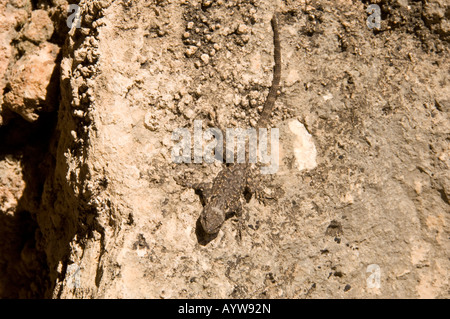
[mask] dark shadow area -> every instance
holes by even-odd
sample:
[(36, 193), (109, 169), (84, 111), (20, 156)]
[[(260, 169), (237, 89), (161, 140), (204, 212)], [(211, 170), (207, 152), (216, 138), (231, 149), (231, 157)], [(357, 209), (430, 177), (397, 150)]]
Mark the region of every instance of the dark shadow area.
[(18, 116), (14, 116), (10, 119), (8, 124), (0, 127), (0, 160), (4, 160), (6, 156), (12, 157), (20, 162), (25, 186), (23, 193), (13, 214), (0, 213), (0, 298), (42, 298), (49, 285), (48, 278), (48, 270), (44, 248), (41, 241), (42, 236), (36, 220), (40, 203), (45, 179), (49, 171), (54, 165), (54, 161), (49, 152), (49, 144), (55, 128), (57, 117), (57, 113), (43, 113), (35, 123), (30, 123)]
[(195, 232), (197, 239), (198, 243), (203, 246), (207, 245), (210, 242), (217, 237), (218, 233), (214, 234), (209, 234), (204, 231), (200, 221), (200, 217), (199, 217), (196, 222)]
[(45, 292), (48, 286), (48, 270), (45, 253), (38, 248), (37, 242), (41, 236), (39, 229), (34, 216), (30, 213), (26, 211), (17, 212), (12, 216), (0, 214), (0, 253), (2, 256), (0, 262), (0, 298), (23, 298), (43, 298)]

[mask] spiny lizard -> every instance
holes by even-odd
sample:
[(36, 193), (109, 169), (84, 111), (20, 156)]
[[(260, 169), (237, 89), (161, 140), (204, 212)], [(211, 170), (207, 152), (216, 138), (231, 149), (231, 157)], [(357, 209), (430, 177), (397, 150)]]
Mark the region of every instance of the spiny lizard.
[[(201, 192), (204, 200), (204, 207), (199, 220), (204, 232), (209, 235), (213, 235), (217, 233), (224, 222), (230, 214), (240, 215), (245, 192), (253, 193), (256, 190), (252, 187), (255, 181), (251, 175), (250, 168), (248, 163), (235, 164), (224, 167), (215, 178), (212, 183), (202, 183), (190, 185), (189, 186)], [(274, 57), (275, 63), (273, 71), (273, 80), (260, 117), (257, 123), (256, 129), (267, 127), (270, 121), (270, 117), (277, 97), (277, 92), (280, 86), (281, 70), (281, 54), (278, 25), (276, 14), (274, 14), (271, 23), (273, 31), (274, 53)]]

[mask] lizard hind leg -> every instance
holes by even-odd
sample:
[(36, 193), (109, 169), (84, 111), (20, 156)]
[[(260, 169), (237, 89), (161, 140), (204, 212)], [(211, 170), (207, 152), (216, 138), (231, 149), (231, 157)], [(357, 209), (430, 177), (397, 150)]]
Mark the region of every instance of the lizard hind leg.
[(250, 201), (253, 195), (254, 195), (256, 199), (260, 200), (263, 196), (264, 193), (262, 185), (262, 179), (260, 174), (258, 168), (254, 167), (254, 168), (249, 169), (246, 183), (246, 187), (244, 193), (244, 197), (248, 203)]

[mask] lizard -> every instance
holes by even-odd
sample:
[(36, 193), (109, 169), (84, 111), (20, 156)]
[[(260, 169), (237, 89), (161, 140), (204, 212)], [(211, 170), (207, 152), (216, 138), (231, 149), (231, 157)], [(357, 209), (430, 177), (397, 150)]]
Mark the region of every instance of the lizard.
[[(202, 193), (204, 206), (199, 219), (200, 224), (204, 232), (208, 235), (214, 235), (218, 233), (222, 225), (231, 213), (240, 216), (242, 207), (242, 202), (245, 192), (249, 190), (251, 191), (252, 177), (250, 173), (250, 167), (248, 163), (237, 163), (223, 168), (214, 179), (212, 183), (205, 183), (191, 184), (190, 187)], [(273, 31), (274, 53), (274, 58), (275, 62), (273, 70), (273, 80), (259, 119), (256, 125), (256, 129), (265, 127), (269, 124), (272, 111), (277, 97), (277, 93), (280, 86), (281, 72), (281, 52), (278, 25), (276, 14), (274, 14), (271, 21)]]

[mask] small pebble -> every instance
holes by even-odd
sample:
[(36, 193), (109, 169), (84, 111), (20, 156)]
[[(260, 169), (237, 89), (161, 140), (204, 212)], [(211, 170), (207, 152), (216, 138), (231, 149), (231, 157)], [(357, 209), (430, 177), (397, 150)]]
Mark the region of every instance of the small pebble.
[(238, 26), (237, 33), (240, 34), (246, 34), (248, 32), (248, 28), (245, 24), (241, 24)]
[(154, 116), (152, 113), (148, 112), (145, 116), (144, 121), (144, 126), (148, 129), (152, 131), (156, 131), (158, 129), (159, 125), (159, 123), (157, 119), (156, 120)]
[(245, 98), (241, 100), (241, 106), (245, 108), (247, 108), (249, 106), (249, 102), (248, 99)]
[(196, 46), (190, 46), (186, 51), (186, 55), (189, 57), (195, 54), (198, 49)]
[(84, 116), (84, 111), (82, 110), (74, 110), (73, 113), (74, 116), (79, 118), (83, 118)]
[(205, 8), (206, 6), (206, 8), (211, 6), (212, 4), (212, 0), (204, 0), (202, 4)]
[(201, 58), (202, 61), (206, 64), (208, 64), (210, 60), (210, 58), (208, 54), (202, 54), (200, 58)]

